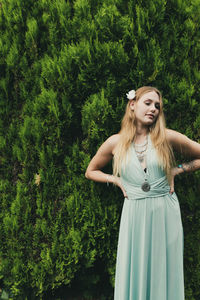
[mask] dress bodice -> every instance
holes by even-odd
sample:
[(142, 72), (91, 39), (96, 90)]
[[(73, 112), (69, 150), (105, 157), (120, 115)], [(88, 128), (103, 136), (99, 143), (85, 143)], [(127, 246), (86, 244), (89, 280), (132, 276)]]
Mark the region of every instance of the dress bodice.
[[(146, 164), (147, 170), (146, 175), (139, 161), (135, 151), (133, 143), (131, 145), (127, 153), (127, 156), (122, 166), (121, 177), (122, 183), (128, 195), (135, 195), (136, 198), (140, 198), (153, 197), (155, 192), (158, 194), (165, 194), (169, 192), (169, 187), (167, 179), (164, 171), (158, 161), (158, 158), (156, 150), (152, 143), (151, 138), (149, 133), (148, 138), (148, 143), (146, 155)], [(141, 186), (144, 182), (146, 178), (149, 183), (151, 187), (150, 191), (146, 192), (141, 190)]]

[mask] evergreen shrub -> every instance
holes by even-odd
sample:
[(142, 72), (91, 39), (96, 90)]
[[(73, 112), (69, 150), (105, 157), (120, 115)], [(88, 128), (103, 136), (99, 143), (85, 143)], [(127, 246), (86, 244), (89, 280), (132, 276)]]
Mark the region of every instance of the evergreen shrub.
[[(200, 89), (199, 85), (200, 75), (199, 65), (200, 53), (200, 0), (194, 0), (103, 0), (99, 1), (89, 0), (0, 0), (0, 160), (1, 165), (0, 182), (0, 270), (1, 288), (9, 292), (11, 299), (67, 299), (80, 296), (86, 299), (113, 299), (113, 290), (119, 223), (123, 199), (122, 194), (114, 187), (105, 188), (104, 184), (87, 181), (84, 176), (87, 165), (101, 143), (109, 136), (119, 131), (126, 103), (126, 92), (144, 85), (152, 85), (158, 87), (163, 93), (167, 123), (168, 127), (180, 131), (196, 141), (200, 141)], [(200, 298), (200, 219), (199, 186), (200, 172), (190, 175), (186, 174), (176, 180), (176, 190), (179, 198), (185, 235), (185, 291), (187, 300), (196, 300)], [(111, 173), (111, 163), (104, 169)]]

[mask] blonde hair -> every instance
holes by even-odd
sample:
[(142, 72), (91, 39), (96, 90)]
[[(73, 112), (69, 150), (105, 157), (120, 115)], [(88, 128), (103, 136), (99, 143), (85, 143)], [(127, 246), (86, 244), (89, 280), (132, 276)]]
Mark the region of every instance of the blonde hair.
[[(172, 149), (168, 142), (166, 138), (166, 130), (165, 119), (163, 111), (163, 105), (162, 96), (160, 92), (157, 88), (149, 86), (144, 86), (136, 90), (134, 101), (138, 102), (137, 101), (146, 93), (154, 91), (158, 94), (160, 102), (160, 109), (159, 114), (155, 122), (150, 126), (149, 125), (149, 130), (152, 142), (157, 152), (158, 156), (159, 163), (165, 172), (169, 181), (170, 181), (170, 170), (174, 163), (174, 157)], [(136, 131), (135, 116), (134, 111), (131, 110), (130, 105), (131, 100), (127, 103), (125, 114), (122, 120), (119, 141), (116, 147), (114, 155), (113, 168), (113, 173), (116, 177), (121, 174), (122, 162), (126, 160), (128, 150), (136, 135)]]

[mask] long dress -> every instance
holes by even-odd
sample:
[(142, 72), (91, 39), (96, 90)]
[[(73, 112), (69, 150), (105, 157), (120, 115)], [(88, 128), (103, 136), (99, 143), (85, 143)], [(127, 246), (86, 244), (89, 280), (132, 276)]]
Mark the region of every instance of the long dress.
[(145, 179), (145, 173), (137, 157), (133, 144), (130, 147), (129, 159), (122, 169), (121, 179), (128, 196), (124, 201), (121, 217), (118, 242), (117, 257), (115, 279), (114, 300), (184, 300), (184, 285), (183, 262), (184, 238), (179, 202), (175, 192), (171, 195), (169, 192), (170, 188), (163, 170), (159, 165), (155, 148), (154, 148), (149, 134), (148, 139), (148, 146), (146, 155), (147, 173), (147, 178), (151, 187), (148, 192), (142, 191), (141, 186)]

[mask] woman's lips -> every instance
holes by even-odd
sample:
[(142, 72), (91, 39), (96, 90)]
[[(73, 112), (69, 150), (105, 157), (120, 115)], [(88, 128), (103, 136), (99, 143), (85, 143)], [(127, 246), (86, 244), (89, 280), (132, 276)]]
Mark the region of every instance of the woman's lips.
[(154, 115), (152, 114), (148, 114), (146, 115), (152, 119), (154, 118)]

